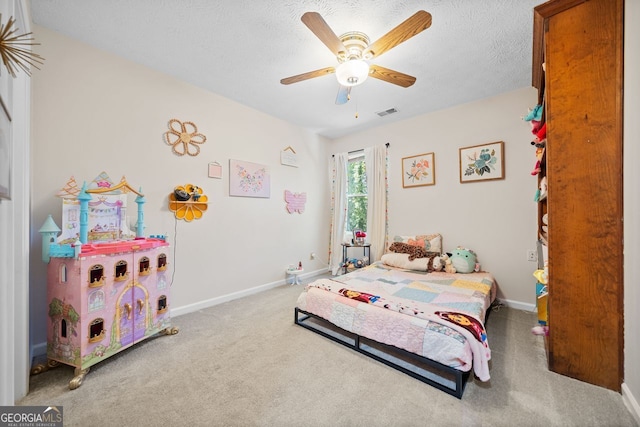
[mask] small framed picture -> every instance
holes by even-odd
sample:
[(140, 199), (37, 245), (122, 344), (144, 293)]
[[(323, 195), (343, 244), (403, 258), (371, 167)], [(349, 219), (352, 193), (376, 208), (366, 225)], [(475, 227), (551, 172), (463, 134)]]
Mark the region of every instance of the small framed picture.
[(214, 178), (221, 179), (222, 177), (222, 167), (220, 163), (216, 162), (212, 162), (208, 164), (208, 175), (210, 178)]
[(461, 148), (459, 149), (460, 177), (460, 182), (463, 183), (492, 180), (504, 179), (504, 142), (500, 141), (491, 143)]
[(403, 188), (434, 185), (436, 184), (435, 175), (435, 161), (434, 154), (433, 152), (402, 158), (402, 178)]

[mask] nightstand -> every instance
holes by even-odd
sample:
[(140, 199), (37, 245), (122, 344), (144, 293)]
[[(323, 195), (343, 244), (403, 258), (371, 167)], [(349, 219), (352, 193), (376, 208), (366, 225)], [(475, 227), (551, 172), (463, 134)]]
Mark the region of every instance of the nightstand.
[(367, 258), (365, 265), (370, 265), (370, 250), (371, 244), (367, 243), (361, 245), (357, 245), (349, 243), (342, 243), (343, 251), (343, 274), (346, 274), (348, 272), (347, 263), (347, 256), (348, 248), (363, 248), (363, 257)]

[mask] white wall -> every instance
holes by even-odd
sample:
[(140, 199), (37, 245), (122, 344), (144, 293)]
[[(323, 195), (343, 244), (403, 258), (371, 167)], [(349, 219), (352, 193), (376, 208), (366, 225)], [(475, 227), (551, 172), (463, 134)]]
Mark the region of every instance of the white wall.
[[(535, 178), (530, 175), (534, 160), (528, 125), (520, 120), (537, 99), (531, 87), (332, 141), (323, 140), (300, 129), (198, 89), (75, 42), (39, 27), (34, 27), (47, 66), (33, 76), (33, 98), (31, 262), (31, 344), (44, 343), (45, 283), (38, 230), (49, 212), (59, 221), (60, 203), (54, 195), (72, 174), (79, 180), (91, 179), (104, 169), (116, 180), (124, 174), (133, 185), (142, 186), (148, 201), (146, 207), (147, 233), (169, 233), (173, 242), (175, 221), (166, 207), (166, 196), (175, 185), (191, 182), (201, 185), (212, 201), (204, 218), (189, 224), (178, 222), (173, 310), (185, 312), (248, 290), (257, 284), (272, 284), (284, 279), (283, 267), (300, 259), (311, 272), (323, 268), (321, 261), (308, 261), (309, 251), (326, 255), (328, 244), (328, 197), (326, 162), (330, 154), (390, 142), (390, 233), (442, 232), (446, 251), (460, 244), (475, 249), (484, 268), (495, 273), (500, 287), (500, 297), (515, 306), (530, 308), (534, 301), (532, 272), (536, 265), (525, 260), (525, 254), (535, 243)], [(639, 155), (640, 128), (636, 119), (640, 96), (637, 80), (640, 31), (626, 25), (625, 90), (625, 182), (625, 382), (622, 393), (632, 410), (639, 415), (640, 370), (635, 362), (640, 359), (638, 269), (634, 257), (640, 250), (640, 235), (635, 219), (640, 206), (637, 191), (640, 174), (632, 164)], [(228, 198), (227, 177), (220, 182), (206, 178), (206, 163), (216, 160), (226, 165), (229, 158), (265, 163), (273, 167), (272, 199), (266, 200)], [(498, 140), (505, 141), (506, 180), (460, 185), (457, 148)], [(209, 140), (197, 158), (178, 158), (171, 155), (160, 139), (169, 118), (194, 121)], [(436, 157), (436, 186), (402, 189), (400, 178), (402, 157), (433, 151)], [(285, 188), (310, 194), (305, 215), (285, 216), (281, 193)], [(301, 169), (280, 167), (277, 152), (290, 144), (301, 154)], [(626, 1), (626, 22), (637, 22), (640, 18), (639, 2)], [(6, 204), (0, 204), (0, 218), (4, 225)]]
[(638, 331), (640, 323), (640, 291), (638, 285), (640, 281), (640, 266), (637, 259), (640, 249), (640, 224), (638, 224), (638, 214), (640, 210), (640, 198), (637, 191), (640, 186), (640, 170), (635, 166), (640, 155), (640, 123), (637, 116), (640, 109), (640, 83), (637, 78), (640, 73), (640, 30), (637, 25), (640, 20), (640, 1), (625, 1), (625, 41), (624, 60), (625, 64), (624, 101), (624, 237), (625, 250), (624, 259), (625, 294), (624, 298), (625, 310), (624, 322), (625, 326), (625, 363), (623, 393), (625, 401), (636, 417), (636, 421), (640, 424), (640, 367), (637, 363), (640, 359), (640, 335)]
[[(32, 76), (33, 106), (33, 161), (31, 171), (33, 176), (31, 239), (31, 344), (44, 346), (35, 353), (44, 351), (46, 310), (46, 265), (41, 260), (41, 238), (38, 231), (48, 214), (61, 226), (61, 201), (55, 195), (73, 175), (80, 186), (105, 170), (116, 183), (123, 176), (136, 188), (141, 187), (147, 201), (145, 205), (146, 235), (168, 233), (175, 252), (171, 308), (174, 315), (194, 310), (229, 297), (243, 295), (258, 286), (272, 286), (284, 283), (286, 265), (302, 261), (307, 274), (325, 269), (321, 260), (310, 261), (311, 251), (325, 259), (328, 251), (329, 199), (325, 141), (314, 134), (211, 93), (80, 43), (39, 26), (34, 26), (35, 37), (41, 44), (38, 51), (46, 60), (46, 65)], [(228, 197), (228, 164), (230, 158), (268, 165), (271, 175), (271, 198)], [(203, 218), (191, 222), (177, 221), (168, 209), (168, 196), (176, 186), (189, 183), (202, 187), (210, 202)], [(176, 156), (162, 139), (171, 118), (194, 122), (207, 139), (199, 156)], [(307, 193), (308, 200), (304, 214), (288, 214), (285, 209), (284, 189)], [(280, 165), (280, 151), (290, 145), (297, 151), (299, 167)], [(223, 165), (223, 180), (208, 178), (208, 162), (217, 161)], [(135, 222), (136, 205), (131, 197), (130, 222)]]
[[(3, 65), (0, 74), (0, 92), (3, 102), (9, 111), (11, 122), (2, 126), (3, 138), (8, 138), (12, 147), (10, 159), (11, 200), (0, 200), (0, 405), (12, 405), (14, 401), (27, 393), (30, 365), (28, 323), (29, 310), (28, 297), (29, 270), (28, 266), (29, 256), (28, 234), (29, 228), (29, 98), (29, 77), (23, 72), (19, 72), (15, 78), (9, 76)], [(30, 31), (30, 16), (25, 4), (17, 0), (0, 2), (0, 11), (3, 25), (7, 23), (8, 17), (13, 16), (16, 21), (15, 26), (25, 32)], [(0, 114), (4, 114), (4, 110), (0, 110)]]
[[(530, 174), (535, 164), (535, 149), (531, 144), (532, 137), (529, 123), (521, 119), (537, 102), (536, 90), (532, 88), (526, 88), (509, 93), (399, 122), (336, 140), (331, 145), (332, 152), (348, 151), (389, 141), (389, 235), (441, 232), (444, 248), (448, 252), (460, 245), (474, 249), (483, 268), (495, 274), (499, 287), (499, 297), (515, 307), (532, 309), (535, 302), (535, 280), (532, 275), (537, 264), (526, 260), (526, 251), (535, 249), (537, 208), (534, 199), (538, 179)], [(461, 184), (459, 180), (459, 148), (487, 143), (504, 140), (505, 166), (505, 179)], [(429, 152), (434, 152), (436, 185), (423, 187), (403, 188), (401, 158)]]

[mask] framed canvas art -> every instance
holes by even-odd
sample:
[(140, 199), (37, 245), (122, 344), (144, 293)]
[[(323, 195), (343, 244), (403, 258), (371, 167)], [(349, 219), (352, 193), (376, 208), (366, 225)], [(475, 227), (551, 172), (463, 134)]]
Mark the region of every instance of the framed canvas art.
[(504, 179), (504, 142), (500, 141), (491, 143), (461, 148), (459, 150), (460, 183), (465, 183), (492, 180)]
[(433, 152), (402, 158), (402, 183), (404, 188), (423, 186), (435, 185), (435, 161), (434, 154)]
[(230, 196), (270, 198), (270, 177), (269, 168), (265, 165), (243, 161), (230, 159), (229, 172), (229, 192)]

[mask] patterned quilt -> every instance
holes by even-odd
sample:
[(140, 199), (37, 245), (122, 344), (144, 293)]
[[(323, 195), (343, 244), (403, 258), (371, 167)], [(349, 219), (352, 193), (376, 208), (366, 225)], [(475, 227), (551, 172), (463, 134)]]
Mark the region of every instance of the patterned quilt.
[(300, 309), (316, 314), (344, 329), (377, 341), (396, 346), (466, 372), (473, 366), (476, 376), (483, 381), (490, 380), (488, 362), (491, 356), (484, 324), (485, 313), (495, 298), (496, 289), (494, 277), (489, 273), (452, 274), (443, 272), (423, 272), (407, 270), (391, 267), (378, 262), (370, 266), (333, 279), (320, 279), (308, 285), (296, 304)]

